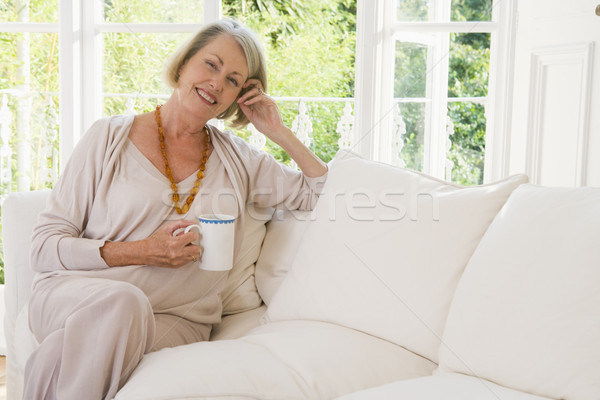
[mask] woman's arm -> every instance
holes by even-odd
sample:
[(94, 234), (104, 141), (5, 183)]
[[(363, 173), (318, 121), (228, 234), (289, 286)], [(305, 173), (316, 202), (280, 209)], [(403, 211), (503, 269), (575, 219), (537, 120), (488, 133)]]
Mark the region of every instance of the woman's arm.
[[(98, 120), (80, 140), (59, 180), (52, 191), (45, 210), (40, 215), (33, 231), (30, 258), (32, 268), (38, 272), (47, 272), (57, 270), (95, 270), (121, 265), (154, 265), (168, 267), (177, 267), (191, 261), (193, 256), (199, 255), (199, 248), (190, 244), (197, 237), (195, 232), (173, 238), (173, 233), (176, 229), (190, 225), (189, 221), (170, 222), (158, 228), (164, 221), (159, 217), (155, 224), (144, 227), (144, 232), (130, 241), (107, 241), (102, 227), (97, 224), (114, 222), (104, 206), (106, 202), (111, 201), (99, 186), (114, 188), (113, 184), (101, 185), (102, 177), (107, 175), (107, 169), (111, 170), (121, 151), (120, 145), (126, 140), (129, 126), (126, 119), (120, 118)], [(93, 218), (93, 209), (98, 210)]]
[(255, 79), (250, 79), (245, 83), (244, 87), (255, 86), (238, 99), (239, 106), (253, 125), (266, 136), (278, 145), (294, 160), (305, 176), (310, 177), (319, 177), (323, 175), (327, 172), (327, 168), (326, 164), (301, 142), (288, 127), (284, 125), (276, 104), (273, 99), (268, 96), (260, 89), (260, 82)]
[(148, 238), (140, 240), (127, 242), (118, 242), (106, 241), (100, 249), (100, 254), (109, 267), (114, 267), (132, 265), (150, 265), (168, 268), (178, 268), (190, 262), (195, 258), (200, 258), (200, 247), (192, 243), (198, 239), (197, 233), (193, 231), (175, 236), (175, 231), (193, 224), (193, 221), (181, 220), (165, 224)]

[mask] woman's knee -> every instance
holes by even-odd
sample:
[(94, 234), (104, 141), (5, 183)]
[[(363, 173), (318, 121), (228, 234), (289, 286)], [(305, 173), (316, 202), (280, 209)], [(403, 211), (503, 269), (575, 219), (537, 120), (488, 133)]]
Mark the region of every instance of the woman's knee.
[(107, 307), (114, 312), (127, 316), (147, 316), (152, 315), (152, 308), (149, 300), (143, 291), (137, 287), (129, 283), (116, 281), (108, 286), (102, 294), (104, 306)]

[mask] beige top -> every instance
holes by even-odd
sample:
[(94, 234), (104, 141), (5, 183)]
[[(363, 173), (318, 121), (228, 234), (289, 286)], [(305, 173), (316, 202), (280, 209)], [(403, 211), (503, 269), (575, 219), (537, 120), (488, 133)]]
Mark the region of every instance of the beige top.
[[(50, 276), (76, 274), (130, 282), (145, 292), (155, 312), (179, 316), (196, 323), (214, 324), (220, 320), (222, 306), (220, 296), (228, 272), (201, 271), (194, 262), (176, 270), (152, 266), (130, 266), (109, 268), (100, 255), (100, 249), (106, 241), (132, 241), (148, 237), (165, 222), (180, 219), (196, 219), (200, 214), (220, 213), (236, 215), (235, 259), (243, 236), (245, 207), (253, 203), (260, 207), (279, 207), (291, 209), (312, 209), (327, 175), (319, 178), (307, 178), (301, 173), (278, 163), (269, 155), (252, 147), (236, 136), (209, 126), (210, 134), (214, 149), (207, 162), (205, 175), (199, 192), (186, 215), (177, 215), (169, 198), (170, 182), (135, 146), (128, 138), (129, 131), (134, 120), (134, 116), (116, 116), (97, 121), (80, 141), (60, 178), (52, 192), (46, 208), (33, 231), (31, 255), (31, 266), (37, 272), (36, 281)], [(196, 177), (195, 173), (178, 184), (180, 193), (185, 193), (192, 187)]]

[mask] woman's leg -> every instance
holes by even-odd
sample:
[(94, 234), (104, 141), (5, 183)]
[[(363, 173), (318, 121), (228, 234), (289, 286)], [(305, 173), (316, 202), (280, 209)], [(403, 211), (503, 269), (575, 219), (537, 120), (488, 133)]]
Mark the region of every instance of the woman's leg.
[(33, 291), (29, 307), (30, 328), (41, 345), (30, 357), (26, 365), (24, 398), (29, 400), (48, 399), (111, 399), (125, 382), (144, 354), (149, 351), (154, 341), (155, 323), (150, 303), (142, 291), (133, 285), (124, 282), (78, 276), (62, 276), (48, 278), (37, 283)]
[(211, 329), (211, 325), (194, 323), (181, 317), (167, 314), (155, 314), (155, 321), (156, 327), (155, 339), (151, 351), (156, 351), (167, 347), (171, 347), (209, 340)]

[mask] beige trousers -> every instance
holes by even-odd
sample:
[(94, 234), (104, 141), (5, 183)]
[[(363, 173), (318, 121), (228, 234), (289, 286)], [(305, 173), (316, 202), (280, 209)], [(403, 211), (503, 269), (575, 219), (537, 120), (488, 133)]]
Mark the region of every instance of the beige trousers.
[(80, 276), (59, 276), (45, 279), (36, 283), (29, 304), (29, 322), (31, 330), (40, 344), (27, 361), (25, 372), (24, 399), (29, 400), (81, 400), (112, 399), (127, 380), (145, 353), (163, 348), (205, 340), (206, 325), (201, 327), (175, 316), (160, 314), (155, 316), (147, 296), (138, 287), (126, 282)]

